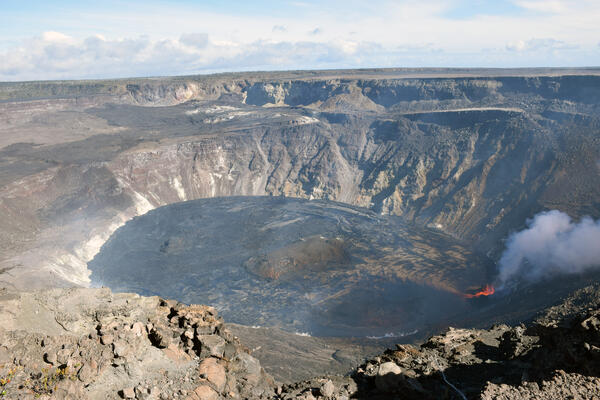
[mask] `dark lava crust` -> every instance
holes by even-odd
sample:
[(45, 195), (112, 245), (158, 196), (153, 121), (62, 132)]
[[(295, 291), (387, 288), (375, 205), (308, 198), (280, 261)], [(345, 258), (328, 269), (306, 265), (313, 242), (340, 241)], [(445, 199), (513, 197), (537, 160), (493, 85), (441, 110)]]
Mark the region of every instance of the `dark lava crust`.
[(90, 264), (93, 282), (120, 291), (132, 291), (177, 299), (184, 302), (212, 304), (230, 321), (248, 325), (266, 325), (319, 335), (344, 336), (363, 336), (406, 335), (470, 310), (470, 303), (462, 299), (461, 292), (489, 281), (492, 263), (445, 234), (404, 223), (399, 217), (377, 215), (369, 210), (334, 202), (273, 197), (231, 197), (198, 200), (161, 207), (131, 221), (115, 232)]

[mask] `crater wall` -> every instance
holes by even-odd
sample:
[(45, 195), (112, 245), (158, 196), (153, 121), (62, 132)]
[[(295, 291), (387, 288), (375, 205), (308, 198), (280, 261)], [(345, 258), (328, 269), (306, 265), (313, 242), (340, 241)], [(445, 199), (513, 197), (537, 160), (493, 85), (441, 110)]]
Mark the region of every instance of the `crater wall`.
[[(546, 208), (560, 209), (575, 217), (585, 215), (600, 216), (600, 155), (598, 109), (600, 79), (594, 70), (573, 72), (507, 72), (499, 77), (490, 72), (428, 72), (360, 71), (339, 73), (299, 73), (227, 75), (119, 81), (0, 84), (0, 117), (3, 136), (0, 152), (1, 284), (23, 288), (53, 285), (88, 285), (87, 263), (115, 229), (131, 218), (163, 205), (200, 198), (240, 195), (267, 195), (334, 200), (404, 217), (407, 221), (443, 231), (496, 258), (502, 248), (501, 240), (512, 230), (522, 227), (526, 219)], [(38, 124), (49, 119), (55, 121), (52, 135), (42, 135)]]

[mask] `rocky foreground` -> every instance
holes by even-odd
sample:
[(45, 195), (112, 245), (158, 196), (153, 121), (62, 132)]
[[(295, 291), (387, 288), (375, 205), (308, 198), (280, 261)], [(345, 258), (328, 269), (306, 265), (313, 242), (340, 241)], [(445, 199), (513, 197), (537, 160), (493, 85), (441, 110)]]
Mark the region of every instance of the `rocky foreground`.
[(551, 398), (600, 399), (600, 284), (579, 291), (559, 306), (550, 309), (530, 326), (495, 326), (487, 330), (451, 329), (419, 346), (400, 345), (361, 365), (349, 376), (329, 376), (283, 386), (278, 385), (263, 369), (260, 364), (229, 330), (212, 307), (186, 304), (154, 297), (143, 297), (133, 294), (114, 294), (107, 289), (58, 289), (35, 292), (0, 292), (0, 398), (133, 399), (222, 399), (295, 399), (480, 398), (484, 399)]

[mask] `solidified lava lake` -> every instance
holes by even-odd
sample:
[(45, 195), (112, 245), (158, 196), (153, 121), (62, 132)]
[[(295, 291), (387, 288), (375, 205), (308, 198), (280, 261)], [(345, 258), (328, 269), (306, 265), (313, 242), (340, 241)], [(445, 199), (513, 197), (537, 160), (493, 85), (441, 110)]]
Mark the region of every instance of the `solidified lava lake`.
[(164, 206), (132, 220), (116, 231), (89, 264), (94, 284), (107, 286), (116, 291), (132, 291), (145, 295), (157, 295), (189, 303), (200, 303), (215, 306), (227, 321), (246, 325), (277, 326), (290, 331), (305, 332), (318, 336), (367, 336), (402, 335), (451, 320), (453, 316), (464, 314), (474, 306), (459, 293), (481, 286), (490, 279), (491, 261), (441, 232), (409, 224), (399, 217), (379, 215), (365, 209), (331, 201), (270, 197), (227, 197), (197, 200)]

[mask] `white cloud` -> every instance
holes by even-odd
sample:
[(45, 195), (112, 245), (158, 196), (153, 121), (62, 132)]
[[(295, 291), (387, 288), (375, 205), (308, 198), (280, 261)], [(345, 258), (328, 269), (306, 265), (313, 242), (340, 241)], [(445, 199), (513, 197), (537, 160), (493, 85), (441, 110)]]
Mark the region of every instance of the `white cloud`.
[(73, 38), (59, 32), (51, 31), (47, 31), (49, 32), (44, 32), (41, 37), (42, 40), (46, 42), (67, 43), (71, 43), (73, 42)]
[(50, 30), (35, 37), (0, 36), (0, 80), (108, 77), (183, 74), (238, 70), (367, 67), (488, 66), (492, 67), (600, 65), (599, 39), (600, 35), (600, 0), (511, 0), (516, 4), (529, 10), (523, 15), (477, 15), (459, 20), (443, 17), (460, 0), (385, 0), (369, 2), (358, 0), (347, 0), (353, 7), (341, 7), (342, 2), (329, 1), (322, 6), (315, 3), (296, 4), (296, 14), (288, 16), (261, 15), (250, 18), (244, 16), (204, 12), (200, 8), (162, 7), (160, 2), (142, 10), (124, 9), (118, 13), (90, 13), (65, 16), (63, 22), (70, 29), (60, 30), (53, 25)]
[(182, 34), (179, 40), (183, 44), (200, 49), (205, 48), (208, 44), (208, 34), (204, 33), (193, 33), (191, 34)]
[(27, 41), (21, 46), (1, 55), (0, 80), (58, 79), (79, 78), (93, 78), (115, 76), (136, 76), (182, 74), (232, 70), (267, 69), (277, 67), (285, 69), (294, 68), (329, 67), (340, 65), (347, 67), (362, 63), (356, 53), (360, 52), (365, 55), (374, 54), (381, 49), (373, 44), (342, 40), (326, 43), (305, 41), (299, 42), (284, 42), (261, 40), (246, 44), (224, 41), (210, 41), (207, 34), (188, 34), (176, 39), (152, 40), (144, 36), (133, 39), (108, 40), (100, 36), (92, 36), (78, 41), (52, 32)]
[(261, 39), (250, 42), (227, 40), (214, 40), (205, 33), (185, 34), (176, 39), (152, 39), (146, 36), (131, 38), (107, 39), (98, 34), (82, 39), (77, 39), (55, 32), (51, 32), (23, 41), (20, 45), (0, 54), (0, 81), (7, 80), (68, 79), (171, 75), (180, 75), (226, 71), (259, 70), (377, 67), (466, 66), (480, 65), (497, 66), (523, 65), (525, 59), (535, 65), (544, 59), (544, 66), (562, 62), (566, 53), (575, 61), (586, 56), (585, 52), (556, 39), (534, 39), (516, 42), (497, 49), (488, 49), (484, 58), (479, 50), (458, 49), (450, 51), (442, 45), (434, 42), (387, 44), (374, 41), (359, 40), (360, 35), (328, 39), (319, 34), (316, 38), (301, 41)]
[(525, 0), (523, 1), (516, 1), (515, 3), (520, 7), (534, 11), (548, 13), (554, 13), (556, 14), (563, 13), (568, 10), (568, 6), (567, 1), (555, 0)]
[(531, 39), (526, 41), (520, 40), (515, 41), (511, 42), (506, 45), (506, 49), (510, 51), (515, 51), (519, 52), (528, 51), (541, 51), (564, 50), (572, 50), (578, 47), (575, 45), (568, 44), (562, 41), (550, 38), (544, 38), (542, 39)]
[(509, 43), (506, 46), (507, 50), (512, 51), (521, 51), (525, 50), (527, 45), (525, 41), (521, 40), (517, 40)]

